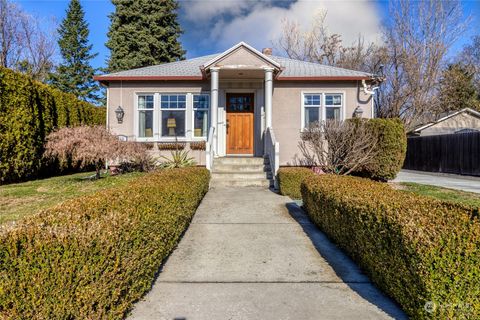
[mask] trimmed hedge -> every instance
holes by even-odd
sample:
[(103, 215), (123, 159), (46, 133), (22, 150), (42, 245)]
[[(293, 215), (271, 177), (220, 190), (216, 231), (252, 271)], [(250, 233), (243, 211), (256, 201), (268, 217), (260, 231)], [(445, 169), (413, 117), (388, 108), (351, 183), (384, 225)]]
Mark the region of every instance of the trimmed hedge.
[(314, 174), (312, 170), (308, 168), (302, 167), (285, 167), (279, 169), (277, 174), (278, 180), (279, 191), (281, 195), (288, 196), (293, 199), (301, 199), (302, 197), (300, 188), (302, 183), (305, 178)]
[[(330, 238), (350, 255), (379, 287), (396, 300), (411, 317), (417, 319), (442, 319), (465, 318), (480, 319), (480, 225), (478, 208), (472, 208), (393, 189), (388, 185), (356, 177), (324, 175), (308, 177), (302, 185), (302, 193), (304, 204), (309, 216)], [(431, 308), (432, 312), (427, 312), (425, 305), (428, 301)]]
[(5, 68), (0, 68), (0, 183), (18, 181), (37, 176), (41, 170), (55, 170), (55, 168), (47, 167), (42, 158), (45, 138), (54, 128), (84, 124), (105, 124), (105, 108), (100, 108), (79, 100), (73, 95), (64, 93), (47, 85), (34, 81), (29, 77)]
[(208, 189), (210, 172), (203, 168), (184, 168), (186, 169), (163, 170), (151, 173), (135, 180), (128, 185), (102, 191), (95, 194), (71, 200), (26, 219), (0, 231), (0, 318), (25, 319), (86, 319), (123, 318), (133, 302), (137, 300), (149, 289), (162, 262), (173, 249), (189, 223), (197, 207)]
[(384, 119), (376, 118), (367, 120), (367, 125), (374, 133), (378, 138), (377, 150), (378, 154), (373, 162), (359, 170), (355, 174), (375, 180), (382, 181), (393, 180), (401, 169), (406, 155), (407, 141), (406, 134), (403, 122), (399, 118), (391, 119)]

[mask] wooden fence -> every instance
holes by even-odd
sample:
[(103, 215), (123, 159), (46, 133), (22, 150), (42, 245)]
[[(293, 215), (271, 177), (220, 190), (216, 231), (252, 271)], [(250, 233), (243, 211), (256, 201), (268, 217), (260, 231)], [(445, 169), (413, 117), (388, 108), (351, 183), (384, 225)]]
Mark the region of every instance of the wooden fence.
[(405, 169), (468, 175), (480, 176), (480, 132), (471, 132), (467, 133), (463, 133), (417, 137), (408, 137), (407, 153), (403, 168)]

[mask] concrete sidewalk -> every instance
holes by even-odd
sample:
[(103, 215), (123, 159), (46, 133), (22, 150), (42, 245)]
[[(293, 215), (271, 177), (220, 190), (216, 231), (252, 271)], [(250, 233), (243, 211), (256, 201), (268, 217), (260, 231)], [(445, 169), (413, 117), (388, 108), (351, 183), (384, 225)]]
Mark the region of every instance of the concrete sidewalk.
[(385, 319), (392, 318), (407, 319), (398, 306), (376, 289), (354, 263), (332, 244), (310, 221), (300, 208), (287, 197), (280, 196), (264, 188), (217, 188), (209, 191), (199, 208), (190, 226), (178, 247), (169, 258), (150, 292), (134, 307), (130, 319), (289, 319)]
[(394, 182), (412, 182), (416, 183), (436, 186), (453, 189), (471, 192), (480, 193), (480, 177), (462, 176), (460, 175), (446, 174), (425, 172), (421, 171), (405, 170), (401, 170), (393, 181)]

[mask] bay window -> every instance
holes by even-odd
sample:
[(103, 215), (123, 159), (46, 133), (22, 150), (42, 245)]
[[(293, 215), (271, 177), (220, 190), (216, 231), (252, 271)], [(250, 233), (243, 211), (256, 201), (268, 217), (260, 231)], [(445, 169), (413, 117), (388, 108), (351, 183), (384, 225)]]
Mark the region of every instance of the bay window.
[(138, 115), (139, 125), (138, 127), (139, 131), (138, 133), (140, 138), (149, 138), (153, 137), (154, 113), (154, 95), (139, 95), (137, 102)]
[(186, 94), (162, 94), (160, 99), (161, 119), (161, 129), (162, 127), (161, 136), (164, 137), (185, 137), (186, 109)]
[(210, 96), (207, 94), (193, 94), (193, 137), (206, 137), (208, 133), (209, 123)]

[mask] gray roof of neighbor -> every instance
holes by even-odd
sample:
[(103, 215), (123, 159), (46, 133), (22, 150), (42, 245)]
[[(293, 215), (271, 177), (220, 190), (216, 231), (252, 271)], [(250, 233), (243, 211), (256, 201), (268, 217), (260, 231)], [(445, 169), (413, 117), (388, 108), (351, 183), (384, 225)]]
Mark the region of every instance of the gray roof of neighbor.
[[(195, 58), (157, 65), (107, 74), (100, 77), (164, 77), (201, 77), (202, 73), (200, 69), (201, 66), (218, 56), (220, 54), (214, 54)], [(281, 77), (369, 77), (373, 74), (363, 72), (329, 66), (316, 63), (301, 61), (278, 56), (268, 56), (273, 60), (279, 63), (282, 67)]]

